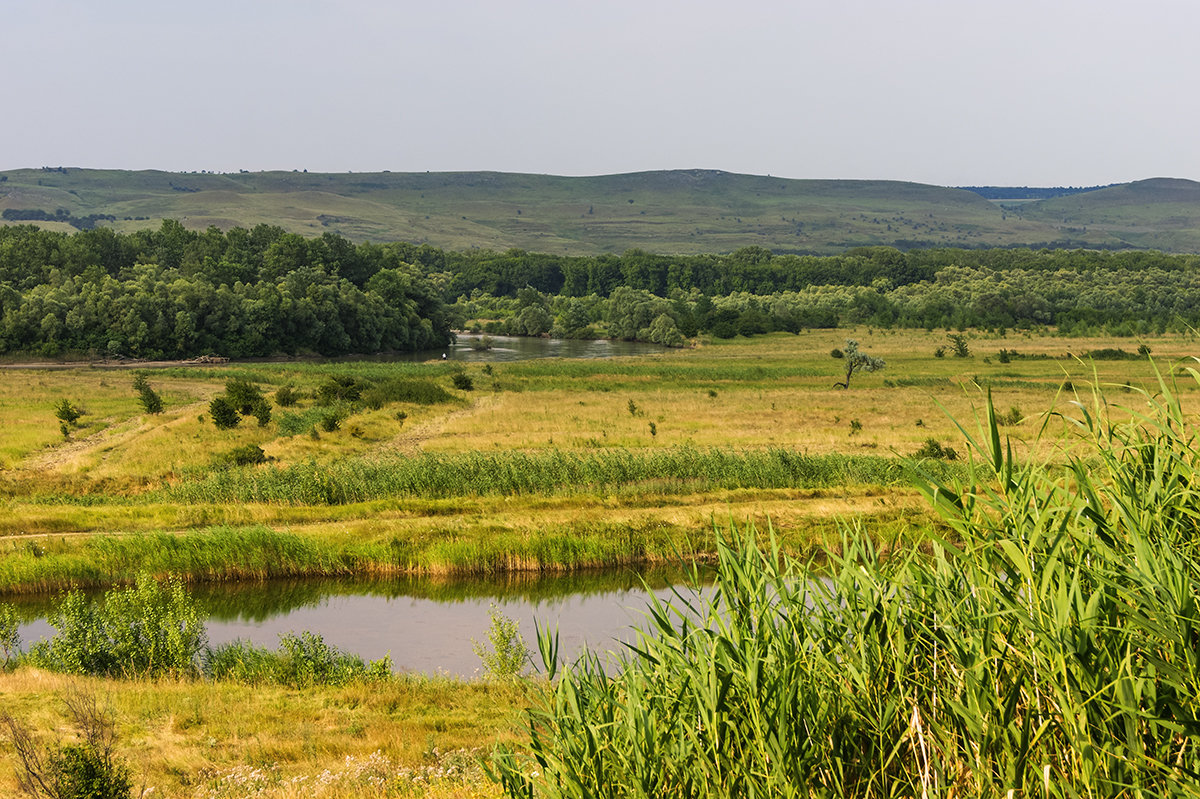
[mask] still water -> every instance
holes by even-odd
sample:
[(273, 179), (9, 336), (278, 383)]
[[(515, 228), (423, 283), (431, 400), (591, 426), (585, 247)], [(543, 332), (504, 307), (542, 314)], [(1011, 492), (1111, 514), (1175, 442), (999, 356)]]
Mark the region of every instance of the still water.
[[(643, 625), (651, 594), (679, 605), (675, 592), (691, 598), (691, 590), (681, 585), (682, 574), (670, 571), (639, 573), (624, 571), (540, 577), (518, 575), (489, 581), (432, 579), (275, 581), (227, 586), (197, 586), (192, 592), (207, 617), (209, 643), (215, 645), (239, 639), (275, 649), (281, 633), (307, 631), (321, 635), (327, 643), (372, 661), (390, 654), (396, 671), (474, 677), (480, 673), (480, 660), (473, 650), (472, 641), (486, 642), (492, 608), (519, 623), (522, 636), (536, 657), (535, 621), (546, 628), (558, 628), (562, 658), (572, 660), (585, 646), (598, 654), (620, 650), (635, 639), (635, 628)], [(45, 620), (52, 606), (44, 600), (22, 600), (22, 616), (37, 616), (19, 631), (26, 646), (55, 632)]]
[[(393, 353), (374, 355), (350, 355), (318, 360), (327, 361), (411, 361), (422, 362), (443, 359), (464, 362), (508, 362), (540, 358), (559, 358), (588, 359), (659, 354), (667, 350), (663, 346), (644, 342), (558, 339), (538, 337), (484, 336), (477, 334), (459, 333), (456, 343), (445, 348), (404, 353)], [(484, 350), (482, 341), (488, 339), (489, 347)]]

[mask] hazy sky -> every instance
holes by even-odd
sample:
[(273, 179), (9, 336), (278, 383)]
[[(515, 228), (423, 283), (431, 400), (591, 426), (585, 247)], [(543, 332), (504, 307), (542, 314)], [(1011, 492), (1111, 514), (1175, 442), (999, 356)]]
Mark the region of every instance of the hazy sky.
[(1193, 0), (690, 0), (513, 0), (494, 2), (451, 0), (206, 0), (32, 0), (5, 3), (0, 30), (6, 68), (0, 84), (0, 169), (46, 166), (183, 170), (435, 171), (476, 169), (578, 175), (674, 168), (706, 168), (798, 178), (898, 179), (945, 185), (1091, 185), (1160, 176), (1200, 179), (1200, 3)]

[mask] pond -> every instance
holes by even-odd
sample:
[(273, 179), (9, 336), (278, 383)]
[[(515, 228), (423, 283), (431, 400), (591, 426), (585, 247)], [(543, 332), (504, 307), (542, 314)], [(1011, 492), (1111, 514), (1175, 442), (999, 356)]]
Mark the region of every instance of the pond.
[[(535, 622), (551, 629), (557, 625), (563, 659), (572, 660), (585, 646), (598, 653), (618, 650), (635, 638), (634, 626), (641, 624), (652, 593), (665, 601), (673, 599), (675, 589), (688, 596), (680, 571), (662, 570), (647, 572), (597, 572), (559, 576), (514, 575), (493, 580), (411, 578), (392, 580), (310, 580), (199, 586), (192, 591), (206, 616), (209, 641), (215, 645), (239, 639), (276, 649), (281, 633), (307, 631), (321, 635), (327, 643), (372, 661), (390, 654), (395, 670), (471, 678), (480, 674), (480, 660), (473, 650), (473, 641), (486, 643), (492, 609), (518, 622), (524, 639), (537, 660)], [(21, 615), (31, 619), (20, 630), (25, 647), (55, 632), (45, 620), (53, 605), (49, 599), (18, 599)]]
[[(667, 350), (663, 346), (649, 343), (612, 340), (580, 340), (537, 337), (485, 336), (479, 334), (459, 333), (456, 343), (445, 348), (407, 353), (394, 353), (375, 355), (352, 355), (324, 360), (339, 361), (422, 361), (439, 360), (444, 354), (447, 360), (466, 362), (507, 362), (540, 358), (557, 358), (588, 359), (659, 354)], [(484, 348), (485, 338), (488, 346)]]

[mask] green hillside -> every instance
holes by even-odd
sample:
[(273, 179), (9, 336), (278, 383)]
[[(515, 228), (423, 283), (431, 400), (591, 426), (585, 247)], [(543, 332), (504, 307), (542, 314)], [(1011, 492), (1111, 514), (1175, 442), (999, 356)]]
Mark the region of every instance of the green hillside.
[(1082, 194), (1052, 199), (1022, 206), (1018, 212), (1024, 219), (1055, 225), (1066, 235), (1089, 235), (1094, 231), (1102, 230), (1135, 247), (1156, 249), (1173, 252), (1200, 252), (1200, 183), (1178, 179), (1156, 178), (1116, 186)]
[(590, 254), (639, 248), (660, 253), (728, 252), (753, 244), (779, 252), (833, 254), (855, 246), (883, 244), (902, 248), (1008, 246), (1150, 247), (1189, 252), (1200, 250), (1200, 183), (1154, 180), (1004, 208), (968, 191), (894, 181), (795, 180), (703, 170), (677, 170), (591, 177), (565, 177), (487, 172), (330, 174), (279, 172), (224, 174), (42, 168), (0, 172), (0, 209), (10, 224), (38, 211), (53, 219), (36, 224), (66, 230), (90, 224), (87, 217), (112, 216), (96, 222), (125, 232), (158, 225), (163, 218), (176, 218), (192, 229), (272, 224), (307, 236), (333, 231), (357, 241), (403, 240), (456, 250), (517, 248), (547, 253)]

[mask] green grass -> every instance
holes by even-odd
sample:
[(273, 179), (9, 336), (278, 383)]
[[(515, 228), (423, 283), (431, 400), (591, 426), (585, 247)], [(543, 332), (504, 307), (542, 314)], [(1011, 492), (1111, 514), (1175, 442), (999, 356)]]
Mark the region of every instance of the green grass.
[(370, 462), (305, 463), (283, 468), (229, 468), (166, 490), (160, 498), (179, 503), (268, 503), (309, 505), (353, 503), (398, 496), (429, 498), (499, 495), (600, 495), (634, 493), (692, 493), (749, 488), (811, 488), (858, 485), (896, 485), (906, 478), (906, 465), (899, 459), (866, 455), (803, 455), (789, 450), (745, 451), (681, 447), (640, 453), (624, 449), (601, 449), (590, 452), (566, 451), (443, 454), (425, 453), (413, 457)]

